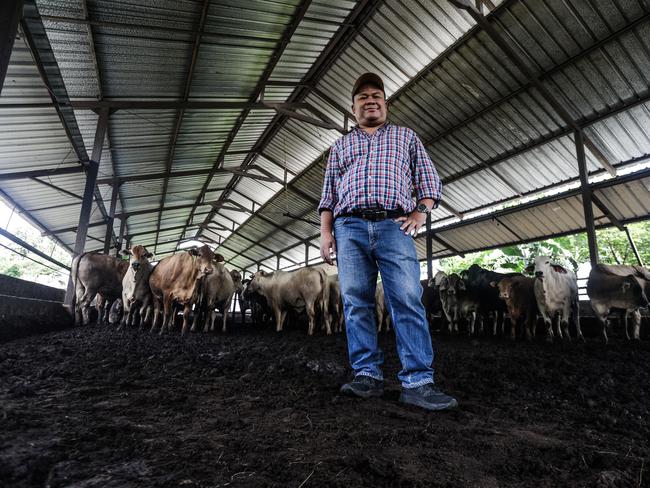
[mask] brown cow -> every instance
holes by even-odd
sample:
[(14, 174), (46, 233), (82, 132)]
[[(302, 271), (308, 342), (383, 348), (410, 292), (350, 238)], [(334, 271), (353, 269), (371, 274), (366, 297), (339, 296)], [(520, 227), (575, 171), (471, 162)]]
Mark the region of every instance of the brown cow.
[[(71, 276), (75, 291), (75, 298), (74, 309), (76, 326), (82, 322), (87, 326), (89, 322), (89, 308), (92, 301), (98, 294), (106, 301), (105, 308), (107, 314), (113, 301), (121, 296), (122, 290), (122, 280), (129, 266), (127, 261), (110, 256), (94, 252), (90, 252), (79, 255), (73, 259), (71, 267)], [(103, 320), (103, 313), (99, 312), (98, 325)]]
[(508, 276), (498, 281), (491, 281), (490, 286), (498, 288), (500, 298), (505, 301), (511, 321), (511, 339), (516, 339), (516, 327), (519, 320), (524, 320), (525, 328), (525, 335), (527, 340), (532, 340), (535, 335), (535, 326), (538, 313), (539, 313), (534, 289), (535, 279), (524, 276)]
[(154, 268), (150, 276), (149, 283), (154, 299), (154, 317), (151, 332), (153, 332), (158, 324), (162, 304), (164, 311), (164, 316), (160, 331), (161, 335), (166, 328), (171, 329), (174, 317), (172, 304), (176, 302), (184, 306), (182, 336), (186, 333), (188, 328), (190, 311), (197, 298), (200, 287), (200, 281), (203, 277), (212, 273), (214, 255), (209, 246), (205, 245), (200, 248), (167, 257), (160, 261)]
[[(251, 293), (258, 293), (265, 297), (276, 318), (276, 330), (281, 332), (289, 309), (305, 309), (309, 320), (309, 335), (313, 335), (315, 329), (316, 313), (329, 303), (329, 287), (327, 283), (327, 276), (324, 270), (313, 268), (301, 268), (291, 272), (277, 271), (270, 273), (259, 271), (255, 274), (247, 287)], [(325, 327), (328, 335), (331, 335), (331, 325), (329, 321), (329, 314), (323, 314), (325, 321)]]
[(140, 245), (136, 245), (130, 250), (123, 251), (130, 256), (129, 263), (129, 267), (122, 281), (122, 288), (123, 316), (118, 330), (126, 325), (130, 326), (133, 322), (136, 311), (140, 316), (141, 325), (148, 324), (151, 318), (153, 301), (149, 284), (149, 278), (154, 266), (148, 261), (153, 255), (147, 251), (145, 247)]

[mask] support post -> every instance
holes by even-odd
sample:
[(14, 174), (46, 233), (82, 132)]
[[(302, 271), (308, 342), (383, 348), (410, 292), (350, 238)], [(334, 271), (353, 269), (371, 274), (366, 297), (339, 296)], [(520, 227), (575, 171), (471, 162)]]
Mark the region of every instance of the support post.
[(109, 254), (114, 224), (115, 213), (117, 201), (119, 194), (119, 185), (116, 181), (112, 188), (111, 203), (110, 202), (109, 216), (107, 224), (104, 245), (104, 254)]
[(120, 224), (119, 235), (117, 244), (116, 249), (115, 256), (118, 257), (122, 248), (123, 241), (124, 239), (124, 235), (126, 227), (126, 223), (127, 217), (122, 217), (120, 220)]
[(585, 222), (585, 227), (587, 231), (589, 254), (592, 267), (598, 264), (599, 259), (598, 252), (591, 195), (592, 191), (589, 185), (586, 163), (585, 151), (583, 134), (581, 130), (574, 131), (575, 139), (579, 173), (581, 185), (581, 190)]
[[(74, 250), (73, 251), (73, 259), (84, 252), (93, 201), (93, 197), (95, 188), (108, 121), (108, 110), (104, 110), (100, 112), (96, 131), (91, 161), (88, 162), (88, 167), (86, 175), (86, 181), (77, 231)], [(74, 314), (74, 310), (71, 309), (74, 293), (74, 285), (70, 276), (68, 283), (64, 304), (70, 308), (70, 312)]]
[(305, 244), (305, 266), (306, 268), (309, 264), (309, 244), (307, 241)]
[(22, 16), (23, 8), (23, 0), (5, 0), (0, 3), (0, 94), (1, 94), (5, 79), (16, 35), (19, 22)]
[(629, 229), (626, 225), (625, 230), (625, 232), (628, 238), (629, 243), (634, 254), (639, 265), (640, 266), (644, 266), (643, 262), (641, 258), (635, 243), (629, 231)]
[(276, 257), (276, 270), (279, 270), (280, 268), (280, 258), (281, 260), (279, 253)]
[(431, 221), (432, 219), (430, 211), (426, 218), (426, 249), (427, 271), (427, 280), (431, 280), (433, 276), (432, 261), (432, 240)]

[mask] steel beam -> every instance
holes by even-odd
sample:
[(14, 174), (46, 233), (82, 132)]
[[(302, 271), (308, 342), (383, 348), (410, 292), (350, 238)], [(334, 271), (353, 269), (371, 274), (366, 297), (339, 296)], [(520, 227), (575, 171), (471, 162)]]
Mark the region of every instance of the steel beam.
[(631, 235), (627, 226), (625, 226), (625, 232), (627, 236), (630, 246), (634, 254), (639, 265), (640, 266), (644, 266), (642, 259), (639, 253), (636, 245)]
[(42, 185), (64, 194), (68, 196), (77, 200), (82, 200), (82, 197), (65, 189), (53, 184), (49, 182), (44, 181), (38, 178), (33, 177), (29, 179)]
[(118, 257), (122, 249), (123, 239), (124, 241), (124, 235), (126, 231), (127, 218), (125, 217), (120, 219), (120, 223), (119, 236), (117, 242), (115, 254), (116, 257)]
[(591, 198), (592, 202), (605, 214), (612, 224), (618, 228), (618, 230), (622, 231), (626, 230), (624, 224), (616, 217), (599, 197), (592, 193)]
[(0, 228), (0, 235), (8, 239), (44, 259), (60, 267), (61, 268), (69, 271), (71, 267), (69, 267), (57, 260), (44, 253), (25, 241), (4, 229)]
[(592, 192), (588, 180), (588, 174), (586, 164), (584, 141), (583, 135), (581, 130), (575, 130), (575, 141), (577, 157), (581, 186), (581, 193), (584, 212), (585, 226), (587, 234), (590, 259), (592, 267), (596, 265), (599, 261), (592, 202)]
[(75, 166), (55, 169), (47, 169), (26, 171), (7, 173), (0, 173), (0, 181), (6, 181), (10, 180), (56, 176), (80, 173), (84, 171), (84, 167), (80, 164)]
[(3, 0), (0, 4), (0, 94), (1, 94), (13, 47), (17, 32), (18, 27), (23, 10), (23, 0)]
[[(93, 201), (93, 197), (96, 179), (99, 167), (99, 163), (91, 160), (88, 165), (88, 169), (86, 177), (86, 181), (76, 237), (73, 255), (73, 259), (83, 253), (86, 241), (89, 224), (89, 220)], [(74, 285), (72, 281), (72, 276), (68, 281), (67, 289), (64, 302), (66, 306), (71, 307), (74, 295)]]
[(111, 199), (109, 214), (109, 218), (107, 223), (104, 244), (104, 254), (109, 254), (111, 240), (113, 233), (113, 229), (117, 200), (118, 199), (120, 186), (117, 184), (113, 185)]
[(208, 174), (230, 174), (262, 181), (282, 183), (282, 180), (273, 176), (264, 176), (249, 174), (244, 171), (226, 168), (221, 168), (215, 171), (211, 168), (209, 169), (187, 170), (182, 171), (164, 172), (124, 176), (101, 178), (97, 181), (97, 185), (111, 185), (116, 182), (120, 184), (128, 182), (134, 182), (161, 179), (167, 176), (171, 178), (178, 177), (192, 176)]
[(258, 110), (281, 109), (292, 110), (309, 108), (309, 104), (301, 103), (248, 102), (204, 101), (162, 100), (140, 100), (105, 99), (101, 100), (56, 100), (52, 102), (40, 102), (0, 103), (0, 109), (46, 108), (53, 107), (80, 110), (86, 110), (97, 111), (103, 109), (108, 109), (113, 112), (120, 110), (246, 110)]

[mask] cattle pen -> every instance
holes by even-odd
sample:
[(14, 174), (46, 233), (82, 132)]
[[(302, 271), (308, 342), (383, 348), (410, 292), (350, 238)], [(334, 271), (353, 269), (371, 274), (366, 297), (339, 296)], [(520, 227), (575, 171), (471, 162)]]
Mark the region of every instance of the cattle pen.
[[(15, 487), (297, 487), (511, 487), (534, 486), (650, 487), (650, 271), (641, 257), (649, 253), (630, 230), (650, 219), (650, 2), (644, 0), (146, 0), (2, 0), (0, 7), (0, 248), (65, 274), (67, 290), (0, 274), (0, 486)], [(385, 354), (384, 397), (365, 401), (342, 395), (339, 388), (351, 378), (343, 304), (335, 267), (325, 265), (321, 253), (318, 209), (330, 146), (356, 128), (349, 91), (359, 75), (370, 70), (382, 76), (390, 123), (414, 129), (435, 164), (444, 195), (413, 239), (422, 271), (422, 297), (435, 350), (436, 382), (460, 401), (457, 409), (433, 413), (402, 404), (392, 310), (380, 285), (376, 293), (379, 344)], [(527, 256), (513, 281), (526, 283), (526, 294), (504, 286), (514, 273), (473, 265), (458, 273), (435, 273), (434, 264), (443, 259), (585, 234), (583, 276), (544, 256)], [(623, 236), (631, 260), (615, 264), (602, 259), (607, 250), (599, 236), (612, 230)], [(22, 227), (34, 228), (46, 240), (30, 241)]]

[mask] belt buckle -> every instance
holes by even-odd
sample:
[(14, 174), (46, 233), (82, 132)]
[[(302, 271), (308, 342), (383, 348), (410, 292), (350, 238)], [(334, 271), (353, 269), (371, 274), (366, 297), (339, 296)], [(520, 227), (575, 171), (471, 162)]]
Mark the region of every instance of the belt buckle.
[(367, 210), (363, 212), (363, 218), (367, 220), (375, 222), (383, 220), (385, 220), (387, 216), (387, 214), (386, 210)]

